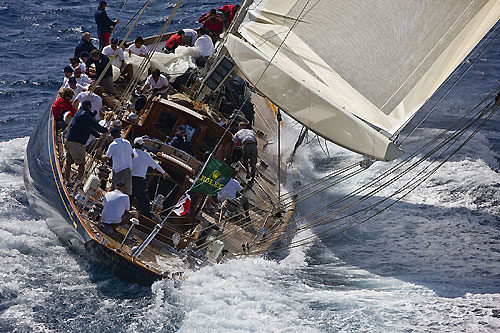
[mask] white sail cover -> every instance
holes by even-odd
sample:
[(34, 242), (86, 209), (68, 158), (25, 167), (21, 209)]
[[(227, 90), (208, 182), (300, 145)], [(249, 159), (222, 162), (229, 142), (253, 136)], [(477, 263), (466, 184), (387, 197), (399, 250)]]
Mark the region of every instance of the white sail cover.
[(389, 160), (401, 156), (402, 152), (384, 135), (368, 124), (393, 134), (409, 120), (498, 20), (500, 16), (500, 0), (495, 0), (291, 0), (262, 0), (250, 6), (245, 22), (237, 29), (244, 39), (229, 35), (226, 48), (238, 66), (252, 83), (291, 116), (318, 134), (348, 149), (383, 160)]

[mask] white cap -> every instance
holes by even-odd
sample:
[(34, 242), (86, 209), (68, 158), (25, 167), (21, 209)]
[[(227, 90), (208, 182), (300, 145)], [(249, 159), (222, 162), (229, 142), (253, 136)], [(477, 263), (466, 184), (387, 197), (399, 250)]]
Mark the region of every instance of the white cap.
[(143, 145), (144, 143), (144, 141), (142, 137), (138, 137), (134, 139), (134, 145)]
[(122, 123), (120, 119), (118, 119), (114, 121), (113, 124), (114, 127), (121, 127), (122, 125)]

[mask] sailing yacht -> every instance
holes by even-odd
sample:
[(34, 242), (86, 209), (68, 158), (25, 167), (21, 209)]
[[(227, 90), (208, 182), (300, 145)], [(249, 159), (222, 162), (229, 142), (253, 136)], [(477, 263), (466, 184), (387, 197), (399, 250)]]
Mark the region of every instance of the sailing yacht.
[[(248, 255), (257, 255), (304, 244), (316, 240), (308, 239), (286, 244), (282, 242), (305, 229), (339, 220), (335, 216), (346, 209), (354, 207), (364, 200), (349, 201), (354, 195), (373, 196), (373, 190), (363, 193), (368, 187), (359, 189), (319, 210), (293, 219), (295, 203), (338, 183), (345, 171), (352, 176), (362, 171), (370, 163), (360, 162), (311, 183), (283, 189), (280, 154), (281, 111), (285, 113), (316, 135), (362, 155), (364, 159), (385, 161), (402, 160), (385, 174), (401, 174), (419, 166), (405, 159), (397, 136), (426, 101), (450, 75), (500, 18), (500, 1), (382, 1), (372, 2), (267, 0), (263, 1), (246, 1), (204, 69), (192, 68), (179, 78), (176, 85), (177, 93), (165, 98), (156, 98), (144, 108), (144, 98), (134, 93), (135, 87), (144, 80), (148, 70), (158, 68), (168, 73), (169, 65), (184, 52), (190, 57), (186, 48), (178, 47), (174, 56), (159, 53), (160, 43), (170, 36), (164, 32), (180, 4), (175, 7), (160, 34), (144, 40), (151, 50), (147, 56), (134, 62), (135, 78), (131, 84), (119, 86), (122, 97), (113, 110), (113, 119), (122, 121), (121, 137), (131, 141), (141, 136), (147, 150), (170, 175), (170, 179), (161, 179), (154, 172), (147, 175), (148, 194), (153, 201), (153, 217), (141, 215), (112, 232), (107, 232), (100, 221), (103, 197), (110, 187), (110, 167), (95, 157), (105, 146), (105, 141), (100, 142), (87, 156), (83, 187), (64, 183), (62, 172), (65, 163), (64, 132), (58, 131), (49, 109), (44, 114), (28, 145), (25, 161), (25, 182), (31, 205), (45, 217), (50, 227), (70, 246), (100, 260), (125, 280), (147, 285), (160, 278), (182, 278), (184, 271)], [(242, 119), (253, 123), (258, 143), (259, 160), (255, 185), (246, 181), (246, 171), (234, 157), (232, 125)], [(232, 177), (221, 177), (231, 166), (236, 169), (235, 180), (242, 184), (242, 193), (250, 205), (245, 208), (237, 201), (212, 202), (217, 190), (197, 190), (207, 184), (219, 190)], [(180, 125), (186, 127), (193, 155), (182, 151), (169, 144)], [(435, 150), (442, 148), (465, 135), (467, 127), (452, 129), (454, 136), (445, 137)], [(495, 112), (499, 106), (490, 102), (482, 111), (480, 120)], [(233, 100), (237, 112), (225, 113), (222, 107), (227, 100)], [(251, 99), (256, 117), (242, 113), (242, 109)], [(345, 223), (332, 226), (327, 237), (345, 230)], [(425, 172), (424, 177), (393, 193), (399, 195), (427, 177)], [(355, 217), (350, 227), (366, 220)], [(420, 161), (430, 156), (424, 153)]]

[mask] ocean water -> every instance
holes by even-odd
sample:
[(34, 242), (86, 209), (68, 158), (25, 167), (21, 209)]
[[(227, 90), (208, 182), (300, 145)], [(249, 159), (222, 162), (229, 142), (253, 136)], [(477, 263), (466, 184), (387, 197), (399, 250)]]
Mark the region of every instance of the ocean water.
[[(27, 201), (22, 178), (23, 158), (28, 139), (41, 113), (46, 111), (62, 80), (62, 70), (82, 33), (87, 30), (95, 33), (93, 18), (95, 6), (87, 1), (21, 1), (0, 1), (0, 122), (0, 332), (39, 332), (351, 332), (491, 332), (500, 330), (500, 216), (499, 133), (500, 117), (497, 113), (482, 131), (426, 182), (386, 212), (343, 234), (291, 250), (279, 259), (258, 257), (237, 260), (187, 273), (188, 279), (183, 282), (161, 281), (148, 288), (122, 282), (99, 264), (69, 251), (31, 209)], [(403, 146), (409, 151), (437, 133), (477, 103), (499, 84), (500, 41), (494, 40), (456, 87)], [(327, 174), (339, 166), (340, 161), (355, 162), (360, 157), (328, 144), (329, 157), (315, 141), (298, 149), (294, 174), (304, 182)], [(297, 207), (298, 216), (320, 207), (384, 171), (389, 166), (377, 163), (360, 175)], [(148, 35), (157, 32), (173, 6), (173, 1), (153, 1), (150, 9), (137, 29), (137, 34)], [(194, 26), (197, 17), (222, 1), (185, 1), (172, 25), (172, 30)], [(138, 9), (141, 2), (131, 1), (119, 21), (126, 22)], [(123, 1), (108, 1), (110, 17), (117, 17)], [(299, 128), (286, 121), (291, 130), (284, 135), (284, 142), (293, 142)], [(297, 237), (312, 236), (321, 232), (321, 228), (315, 228)]]

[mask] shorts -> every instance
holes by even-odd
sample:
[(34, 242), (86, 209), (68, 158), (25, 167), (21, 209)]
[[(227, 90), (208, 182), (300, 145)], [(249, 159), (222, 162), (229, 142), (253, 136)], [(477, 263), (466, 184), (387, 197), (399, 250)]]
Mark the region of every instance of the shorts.
[(81, 165), (85, 163), (85, 147), (83, 144), (73, 141), (66, 140), (65, 147), (67, 154), (67, 163)]
[(132, 195), (132, 177), (130, 167), (125, 169), (118, 172), (113, 172), (112, 181), (112, 189), (114, 189), (116, 184), (122, 181), (125, 185), (125, 193), (129, 195)]
[(251, 168), (255, 168), (257, 163), (258, 153), (257, 148), (257, 144), (255, 143), (250, 143), (246, 144), (243, 144), (243, 150), (242, 159), (243, 163), (244, 163), (249, 160), (250, 162), (250, 166)]
[(107, 32), (108, 33), (98, 34), (98, 37), (100, 41), (103, 45), (102, 45), (103, 47), (109, 45), (110, 43), (110, 41), (111, 33)]
[(103, 78), (100, 82), (101, 87), (102, 86), (104, 90), (108, 95), (112, 95), (113, 91), (114, 91), (113, 78), (112, 76), (111, 76)]

